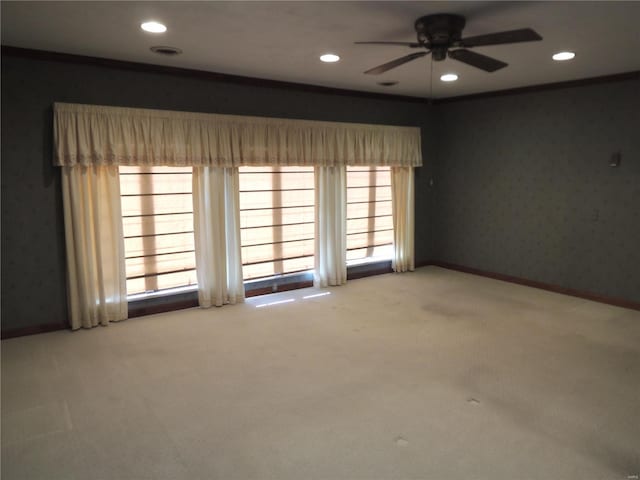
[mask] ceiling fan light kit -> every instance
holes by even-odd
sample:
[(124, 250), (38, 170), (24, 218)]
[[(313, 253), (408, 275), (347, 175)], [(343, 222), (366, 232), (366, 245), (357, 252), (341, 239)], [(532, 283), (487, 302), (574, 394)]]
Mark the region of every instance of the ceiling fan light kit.
[(471, 37), (463, 38), (461, 34), (467, 22), (463, 16), (452, 14), (435, 14), (421, 17), (416, 20), (414, 26), (417, 36), (417, 42), (387, 42), (383, 41), (365, 42), (354, 42), (359, 44), (397, 45), (412, 48), (423, 48), (427, 51), (412, 53), (365, 71), (364, 74), (380, 74), (421, 57), (431, 54), (433, 61), (443, 61), (448, 57), (487, 72), (494, 72), (509, 65), (494, 58), (471, 51), (469, 48), (494, 45), (536, 41), (543, 40), (537, 32), (529, 28), (499, 32)]

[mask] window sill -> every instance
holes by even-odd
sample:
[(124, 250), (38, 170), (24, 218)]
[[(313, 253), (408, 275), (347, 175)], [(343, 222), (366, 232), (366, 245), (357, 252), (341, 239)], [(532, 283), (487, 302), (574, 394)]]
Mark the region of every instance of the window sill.
[(128, 303), (140, 301), (146, 299), (171, 296), (177, 295), (189, 292), (197, 292), (197, 285), (190, 285), (186, 286), (173, 288), (155, 291), (145, 292), (129, 295), (128, 294), (127, 299)]
[[(198, 307), (197, 285), (176, 288), (128, 296), (129, 318), (190, 308)], [(251, 297), (313, 286), (313, 271), (308, 271), (254, 280), (245, 281), (245, 297)], [(350, 280), (392, 272), (391, 265), (391, 260), (375, 260), (366, 262), (361, 261), (351, 262), (347, 265), (347, 279)]]

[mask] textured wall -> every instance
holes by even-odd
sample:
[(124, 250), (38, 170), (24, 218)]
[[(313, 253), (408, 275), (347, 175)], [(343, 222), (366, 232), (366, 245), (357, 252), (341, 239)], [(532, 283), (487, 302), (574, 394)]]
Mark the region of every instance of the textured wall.
[[(52, 166), (52, 104), (57, 101), (133, 107), (368, 123), (377, 123), (428, 127), (429, 107), (421, 103), (387, 100), (232, 84), (168, 74), (148, 73), (120, 69), (23, 58), (2, 53), (2, 331), (67, 322), (64, 238), (59, 170)], [(429, 249), (428, 209), (422, 209), (423, 218), (417, 230), (417, 257), (420, 262), (431, 257)], [(429, 191), (422, 183), (431, 176), (428, 165), (417, 171), (417, 202), (430, 206)], [(423, 128), (424, 148), (430, 150), (428, 128)]]
[[(637, 79), (566, 89), (446, 103), (437, 107), (439, 146), (436, 162), (435, 256), (438, 260), (627, 300), (640, 302), (640, 83)], [(621, 167), (608, 167), (610, 155), (622, 151)]]

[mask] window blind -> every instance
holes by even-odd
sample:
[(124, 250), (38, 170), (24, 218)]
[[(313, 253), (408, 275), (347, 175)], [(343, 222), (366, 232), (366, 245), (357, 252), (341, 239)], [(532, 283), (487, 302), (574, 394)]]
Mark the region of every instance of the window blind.
[(314, 167), (240, 167), (240, 211), (243, 276), (245, 280), (255, 279), (309, 270), (314, 267), (314, 236), (315, 232), (314, 209)]
[(348, 166), (347, 171), (347, 264), (387, 259), (392, 258), (393, 248), (393, 228), (392, 209), (391, 176), (390, 167), (362, 167)]
[(135, 167), (119, 166), (125, 254), (126, 282), (128, 295), (155, 291), (196, 284), (193, 225), (192, 180), (192, 167)]

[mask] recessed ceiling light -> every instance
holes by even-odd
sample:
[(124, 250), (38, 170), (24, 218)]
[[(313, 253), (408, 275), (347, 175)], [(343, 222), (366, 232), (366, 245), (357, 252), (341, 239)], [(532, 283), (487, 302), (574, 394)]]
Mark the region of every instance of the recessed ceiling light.
[(452, 82), (457, 80), (459, 76), (453, 73), (447, 73), (449, 74), (445, 74), (440, 77), (441, 81), (446, 82)]
[(337, 55), (329, 53), (330, 54), (324, 54), (320, 56), (320, 60), (323, 62), (330, 63), (336, 62), (340, 60), (340, 57)]
[(574, 52), (566, 51), (562, 51), (564, 52), (559, 52), (555, 54), (552, 56), (553, 60), (560, 61), (564, 61), (573, 59), (575, 57), (575, 53)]
[(145, 22), (140, 25), (141, 29), (147, 32), (154, 33), (163, 33), (167, 30), (166, 26), (160, 23), (152, 21), (148, 22)]

